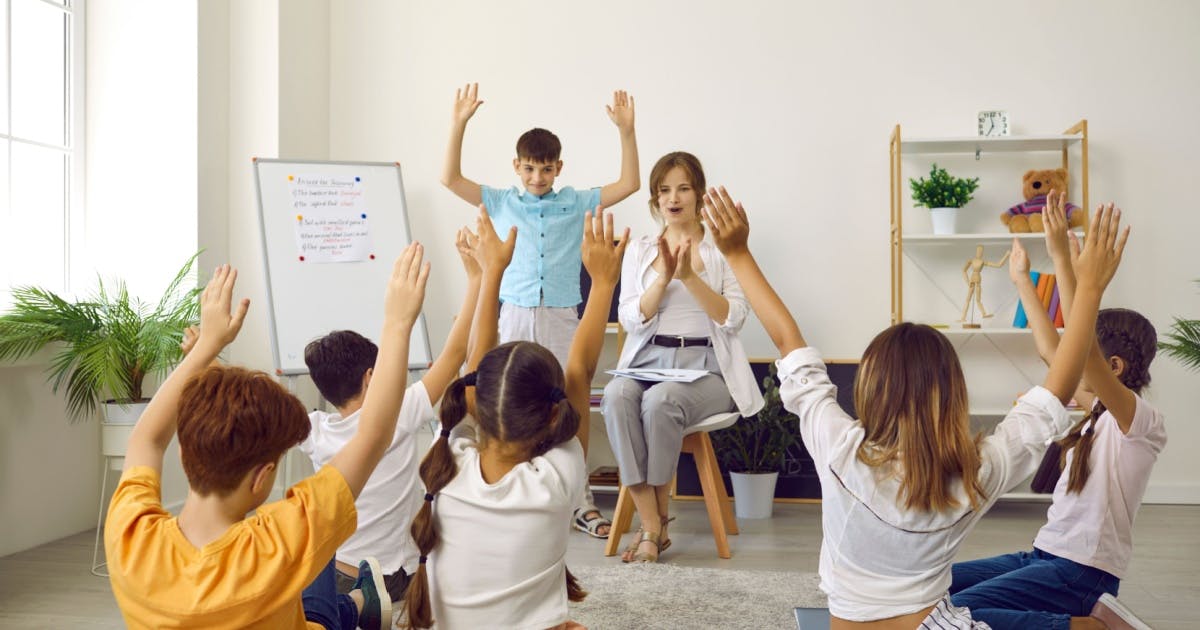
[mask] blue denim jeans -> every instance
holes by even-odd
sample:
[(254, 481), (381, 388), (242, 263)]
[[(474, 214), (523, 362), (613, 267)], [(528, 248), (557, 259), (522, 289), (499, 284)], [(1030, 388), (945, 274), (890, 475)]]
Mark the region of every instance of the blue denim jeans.
[(1068, 630), (1071, 616), (1087, 616), (1102, 593), (1118, 594), (1119, 579), (1108, 573), (1034, 548), (1031, 552), (1021, 552), (954, 564), (952, 568), (951, 600), (954, 605), (970, 608), (973, 618), (986, 622), (995, 630), (1038, 628)]
[(320, 624), (328, 630), (354, 630), (357, 626), (359, 616), (357, 607), (349, 595), (336, 593), (335, 565), (332, 557), (330, 562), (302, 592), (302, 603), (306, 620)]

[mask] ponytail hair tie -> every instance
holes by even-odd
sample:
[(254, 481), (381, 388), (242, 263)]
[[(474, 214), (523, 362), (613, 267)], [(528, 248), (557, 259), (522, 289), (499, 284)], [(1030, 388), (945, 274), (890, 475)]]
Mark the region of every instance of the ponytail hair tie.
[(451, 434), (451, 430), (449, 429), (443, 428), (440, 432), (440, 436), (444, 438), (448, 438)]
[(426, 555), (422, 555), (420, 556), (419, 557), (419, 564), (426, 564), (427, 560), (427, 556)]
[(552, 404), (556, 404), (560, 401), (566, 398), (565, 393), (560, 388), (556, 387), (552, 387), (549, 394), (549, 400)]
[(430, 493), (426, 493), (424, 496), (424, 501), (428, 502), (432, 502), (434, 498), (434, 495)]
[(477, 372), (471, 372), (461, 378), (465, 386), (470, 387), (476, 386), (477, 378)]

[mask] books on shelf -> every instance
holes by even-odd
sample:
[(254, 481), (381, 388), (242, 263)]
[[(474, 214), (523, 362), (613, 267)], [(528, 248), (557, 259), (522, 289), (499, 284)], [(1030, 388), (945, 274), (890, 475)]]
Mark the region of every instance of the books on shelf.
[[(1055, 274), (1046, 273), (1030, 270), (1030, 277), (1035, 286), (1037, 295), (1044, 309), (1056, 328), (1061, 329), (1064, 325), (1058, 284)], [(1018, 300), (1013, 322), (1013, 328), (1029, 328), (1028, 314), (1025, 310), (1023, 304)]]

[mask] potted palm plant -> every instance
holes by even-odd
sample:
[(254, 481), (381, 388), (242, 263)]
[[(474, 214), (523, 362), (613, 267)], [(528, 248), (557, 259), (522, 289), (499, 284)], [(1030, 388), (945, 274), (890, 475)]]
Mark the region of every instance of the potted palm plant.
[(754, 417), (742, 419), (730, 427), (710, 434), (716, 453), (721, 460), (722, 467), (730, 473), (733, 489), (736, 516), (740, 518), (766, 518), (771, 516), (776, 483), (788, 449), (798, 441), (798, 418), (783, 407), (779, 394), (776, 367), (772, 363), (768, 374), (762, 380), (764, 406)]
[(104, 455), (123, 455), (126, 437), (148, 401), (143, 388), (147, 375), (164, 375), (181, 358), (180, 343), (183, 330), (197, 321), (199, 288), (184, 286), (196, 257), (192, 256), (174, 277), (154, 306), (131, 296), (123, 280), (110, 287), (100, 278), (96, 291), (83, 299), (71, 301), (41, 287), (23, 286), (12, 290), (13, 306), (0, 317), (0, 360), (15, 360), (29, 356), (51, 344), (58, 344), (49, 363), (47, 379), (55, 393), (65, 389), (68, 417), (72, 422), (89, 419), (102, 407), (105, 413), (105, 425), (101, 432)]
[(958, 209), (966, 205), (973, 197), (973, 193), (978, 187), (978, 178), (965, 179), (952, 176), (944, 169), (933, 163), (929, 178), (909, 179), (915, 207), (927, 207), (930, 211), (934, 234), (953, 234), (956, 230), (956, 221)]
[[(1168, 355), (1178, 360), (1187, 368), (1195, 370), (1200, 369), (1200, 320), (1194, 319), (1189, 320), (1176, 317), (1170, 332), (1166, 336), (1169, 341), (1161, 341), (1158, 347)], [(1196, 280), (1199, 285), (1200, 280)]]

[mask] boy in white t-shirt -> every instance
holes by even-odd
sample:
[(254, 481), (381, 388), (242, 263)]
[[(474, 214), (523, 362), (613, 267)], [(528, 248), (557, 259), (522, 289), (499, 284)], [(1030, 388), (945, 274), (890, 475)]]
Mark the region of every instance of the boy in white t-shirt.
[[(418, 552), (410, 537), (409, 526), (421, 503), (424, 491), (418, 475), (420, 459), (416, 434), (421, 425), (435, 419), (433, 406), (441, 397), (448, 383), (456, 378), (465, 358), (480, 285), (480, 268), (465, 250), (464, 234), (459, 232), (457, 242), (468, 279), (466, 295), (441, 353), (424, 376), (406, 390), (391, 443), (357, 500), (358, 529), (336, 552), (336, 577), (338, 592), (349, 592), (356, 587), (359, 561), (369, 556), (377, 557), (391, 601), (401, 601), (411, 575), (416, 569)], [(357, 333), (343, 330), (333, 332), (308, 344), (305, 349), (305, 361), (314, 382), (323, 397), (337, 408), (337, 413), (314, 411), (309, 415), (313, 430), (299, 446), (318, 469), (336, 454), (355, 433), (372, 374), (377, 352), (376, 344)]]

